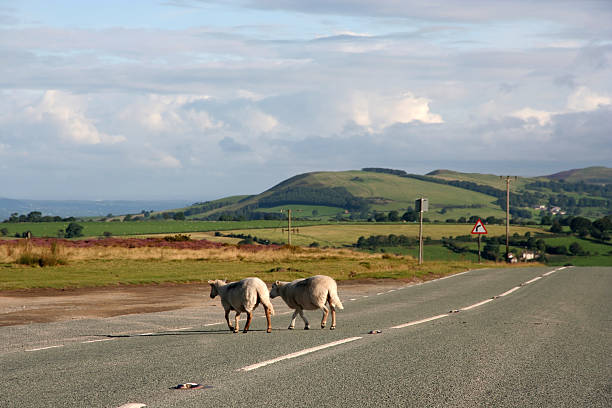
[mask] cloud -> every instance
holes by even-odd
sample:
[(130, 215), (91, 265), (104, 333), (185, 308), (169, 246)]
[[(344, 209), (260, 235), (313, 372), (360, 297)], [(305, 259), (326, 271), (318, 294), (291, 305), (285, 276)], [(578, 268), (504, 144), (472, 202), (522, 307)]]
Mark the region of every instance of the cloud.
[(55, 90), (45, 91), (39, 103), (25, 107), (23, 111), (24, 115), (24, 119), (29, 118), (29, 119), (55, 127), (62, 140), (79, 144), (89, 145), (104, 144), (112, 144), (124, 142), (127, 139), (121, 135), (112, 135), (102, 132), (97, 128), (93, 119), (89, 118), (86, 114), (86, 104), (83, 98), (59, 91)]
[(417, 97), (409, 92), (394, 96), (388, 96), (366, 93), (356, 92), (352, 99), (352, 120), (357, 124), (373, 131), (378, 131), (395, 124), (403, 124), (416, 121), (427, 124), (434, 124), (443, 123), (442, 117), (438, 114), (432, 113), (429, 107), (430, 100), (423, 97)]
[(527, 122), (531, 119), (535, 119), (539, 124), (541, 126), (545, 126), (551, 124), (551, 118), (554, 113), (545, 111), (532, 109), (527, 107), (517, 111), (513, 112), (510, 116), (515, 117)]
[(567, 106), (570, 111), (590, 111), (595, 110), (602, 106), (610, 105), (612, 101), (610, 97), (600, 95), (583, 86), (576, 89), (573, 93), (569, 95), (567, 102)]

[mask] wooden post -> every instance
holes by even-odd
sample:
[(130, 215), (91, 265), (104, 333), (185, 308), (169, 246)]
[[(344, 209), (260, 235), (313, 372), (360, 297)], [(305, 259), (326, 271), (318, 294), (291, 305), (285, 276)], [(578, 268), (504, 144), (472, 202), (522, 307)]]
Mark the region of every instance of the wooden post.
[(420, 219), (419, 238), (419, 264), (420, 266), (423, 262), (423, 215), (422, 198), (421, 201), (421, 207), (419, 212), (420, 214)]

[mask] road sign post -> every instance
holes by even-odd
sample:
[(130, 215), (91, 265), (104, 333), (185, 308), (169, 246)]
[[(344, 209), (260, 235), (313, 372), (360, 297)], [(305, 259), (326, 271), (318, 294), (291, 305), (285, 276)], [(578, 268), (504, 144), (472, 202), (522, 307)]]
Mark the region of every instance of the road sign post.
[(484, 225), (481, 220), (482, 219), (478, 219), (471, 232), (471, 234), (476, 234), (478, 237), (478, 262), (480, 265), (481, 261), (481, 236), (488, 233)]
[(415, 201), (415, 210), (419, 212), (420, 216), (419, 240), (419, 265), (423, 264), (423, 212), (428, 211), (428, 198), (420, 198)]

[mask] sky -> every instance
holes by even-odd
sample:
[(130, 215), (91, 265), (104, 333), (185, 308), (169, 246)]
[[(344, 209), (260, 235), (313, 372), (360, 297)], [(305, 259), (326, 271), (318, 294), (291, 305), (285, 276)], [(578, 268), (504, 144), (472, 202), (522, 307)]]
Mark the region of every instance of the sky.
[(143, 0), (94, 2), (77, 0), (0, 0), (0, 197), (28, 199), (138, 200), (177, 199), (203, 201), (241, 194), (257, 194), (294, 175), (306, 172), (356, 170), (366, 167), (386, 167), (423, 175), (438, 169), (516, 176), (540, 176), (576, 168), (612, 165), (612, 0), (465, 0), (461, 1), (379, 0)]

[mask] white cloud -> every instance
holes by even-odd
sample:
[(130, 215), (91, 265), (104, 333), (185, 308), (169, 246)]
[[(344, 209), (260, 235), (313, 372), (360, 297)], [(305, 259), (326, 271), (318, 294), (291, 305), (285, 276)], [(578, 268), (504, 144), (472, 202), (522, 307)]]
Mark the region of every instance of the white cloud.
[(223, 126), (223, 122), (214, 120), (210, 114), (204, 110), (192, 108), (193, 104), (209, 100), (210, 96), (186, 95), (167, 95), (151, 94), (144, 100), (138, 99), (127, 107), (120, 115), (123, 120), (128, 121), (137, 120), (145, 129), (156, 132), (176, 132), (203, 131), (210, 129), (215, 129)]
[(610, 97), (600, 95), (583, 86), (580, 87), (568, 97), (567, 106), (570, 111), (582, 112), (585, 111), (591, 111), (597, 109), (601, 106), (611, 105), (612, 101)]
[(409, 92), (396, 96), (383, 96), (374, 94), (356, 93), (352, 99), (352, 120), (357, 124), (367, 128), (372, 131), (379, 131), (394, 124), (404, 124), (418, 121), (427, 124), (443, 123), (442, 117), (438, 114), (432, 113), (429, 106), (430, 100), (423, 97), (418, 97)]
[(101, 144), (113, 144), (123, 142), (127, 139), (120, 135), (112, 135), (99, 131), (95, 125), (94, 120), (89, 118), (85, 112), (85, 102), (82, 97), (55, 90), (47, 90), (38, 104), (31, 105), (25, 108), (24, 112), (27, 117), (39, 122), (47, 122), (56, 126), (59, 134), (64, 140), (73, 142), (79, 144), (88, 144), (92, 145)]
[(531, 119), (536, 119), (540, 126), (545, 126), (550, 124), (552, 115), (554, 115), (554, 112), (549, 112), (541, 110), (536, 110), (528, 107), (514, 112), (509, 116), (515, 117), (527, 122)]

